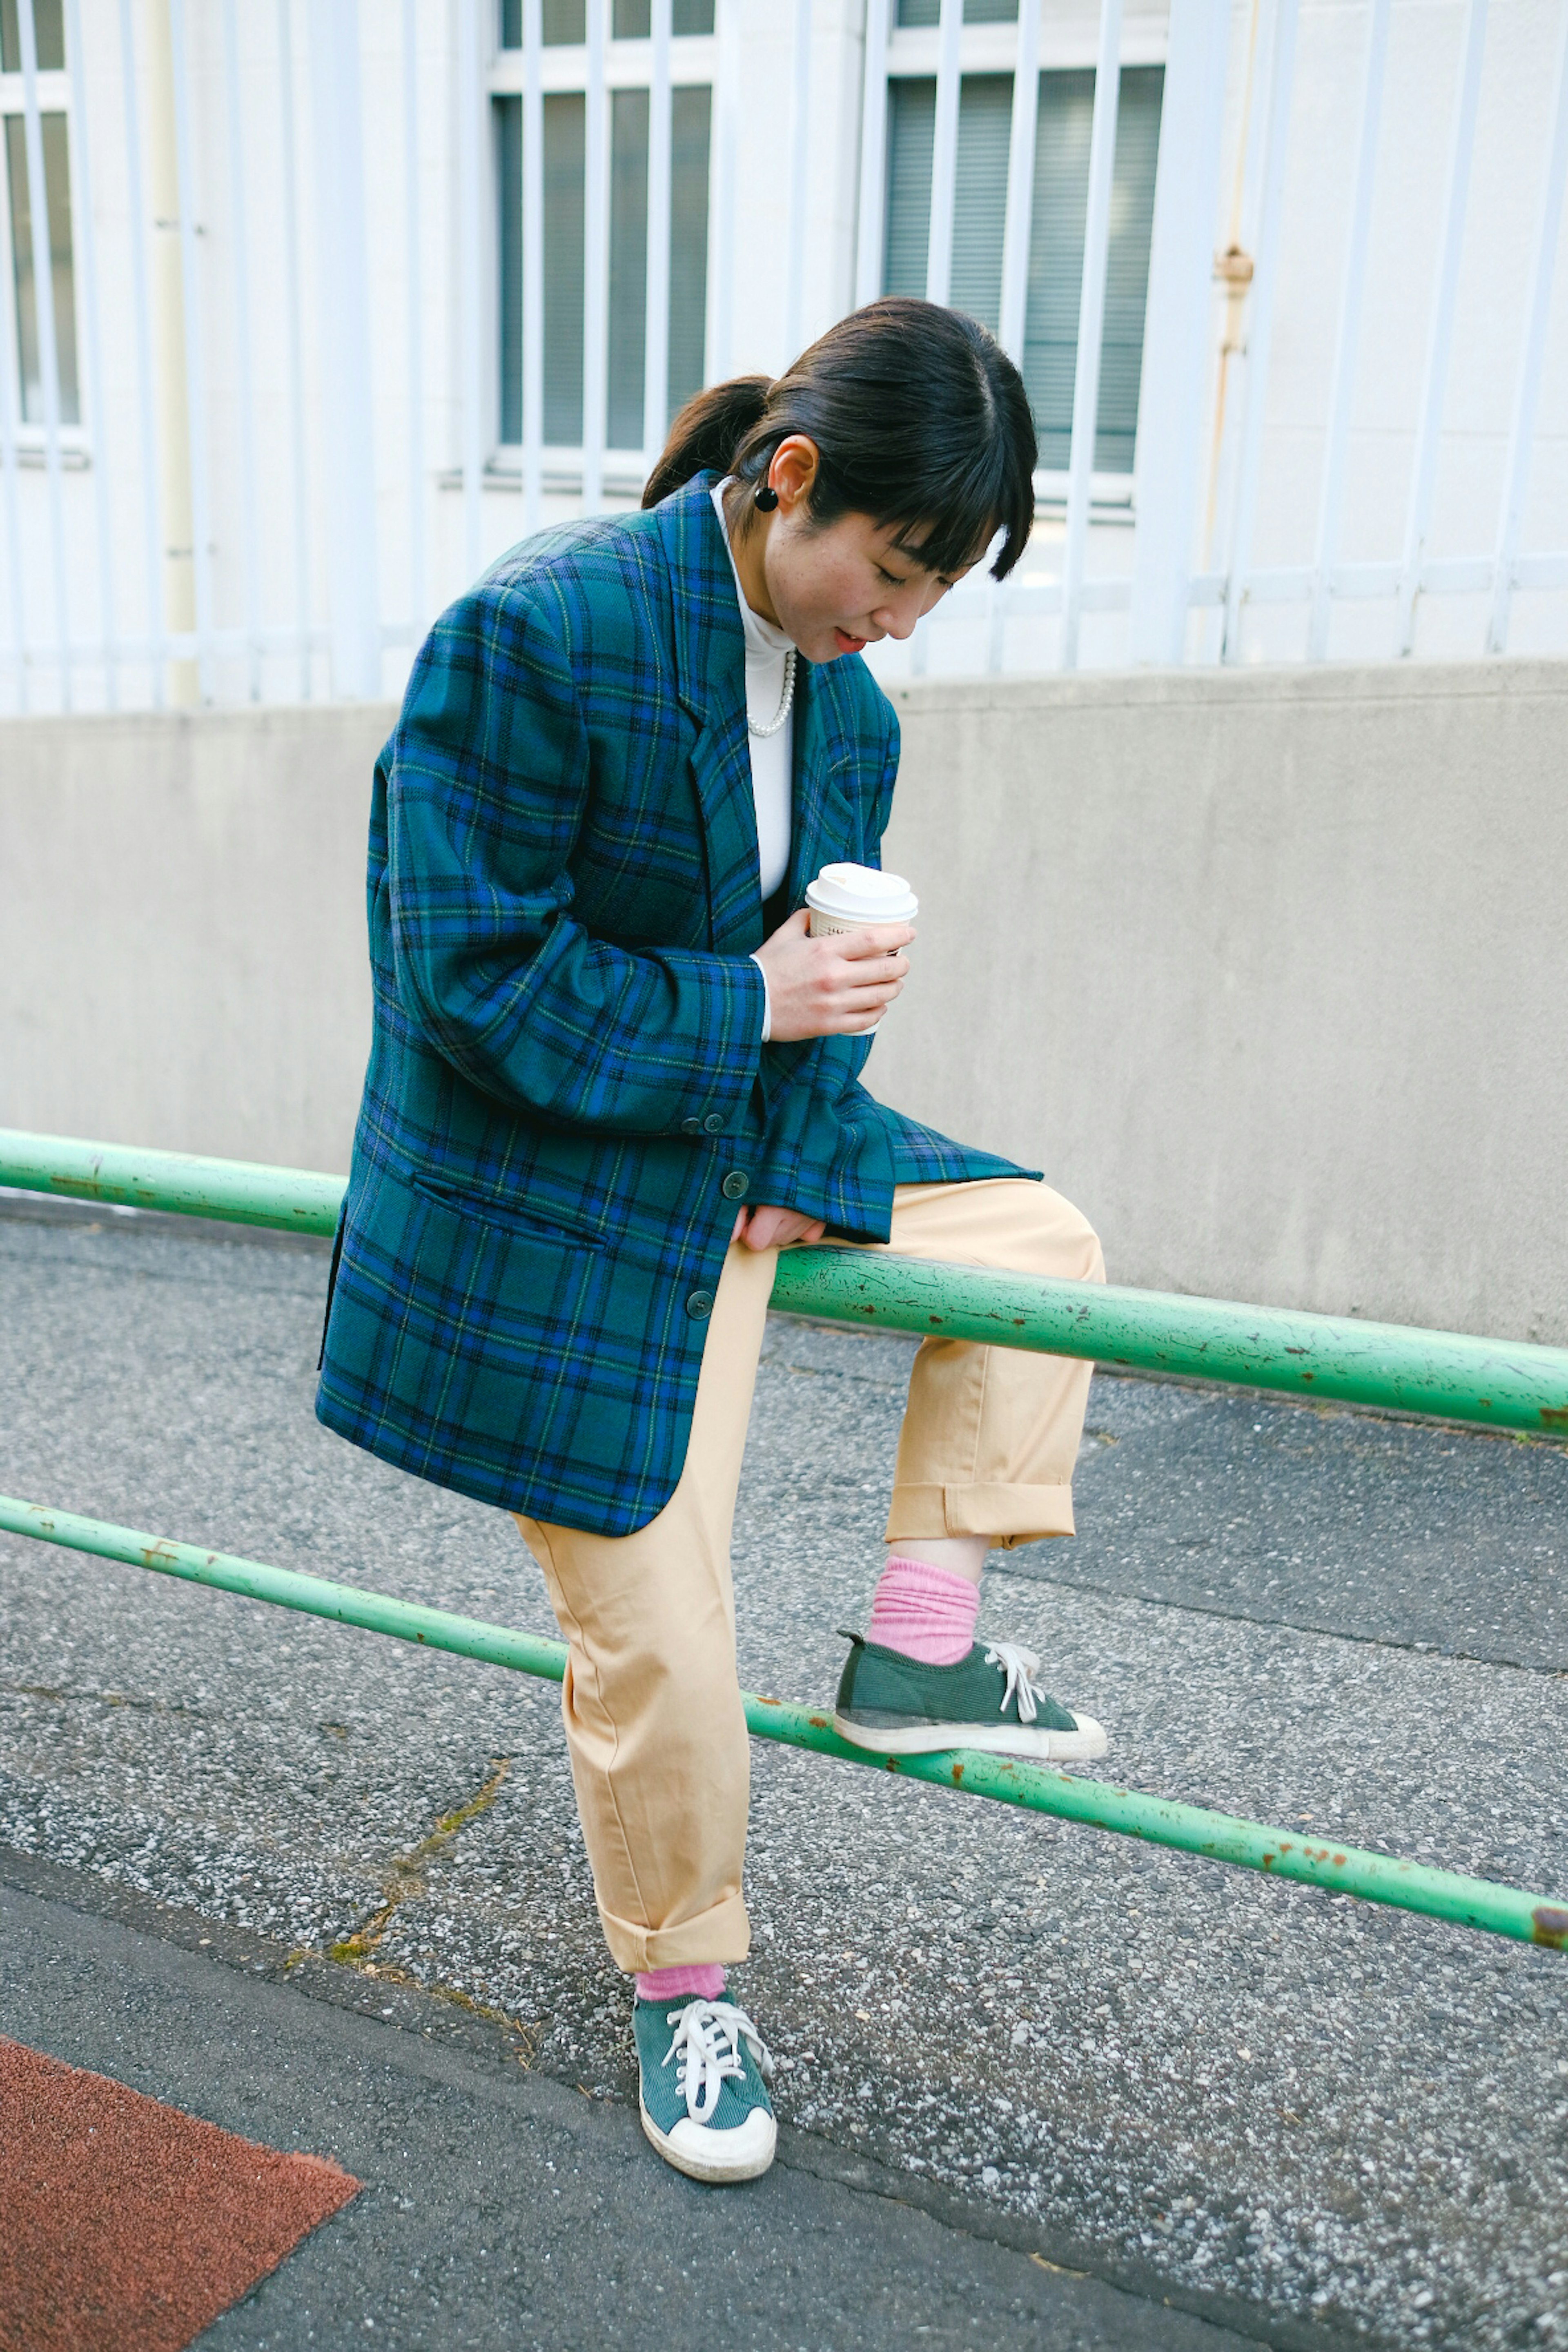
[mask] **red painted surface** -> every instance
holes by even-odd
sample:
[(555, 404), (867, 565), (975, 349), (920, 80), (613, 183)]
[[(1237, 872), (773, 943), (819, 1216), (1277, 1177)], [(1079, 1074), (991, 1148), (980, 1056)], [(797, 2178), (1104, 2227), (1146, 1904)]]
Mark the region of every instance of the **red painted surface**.
[(0, 2038), (0, 2132), (4, 2217), (0, 2231), (0, 2347), (6, 2352), (177, 2352), (284, 2258), (301, 2238), (351, 2200), (360, 2184), (335, 2165), (314, 2156), (283, 2153), (249, 2142), (112, 2082)]

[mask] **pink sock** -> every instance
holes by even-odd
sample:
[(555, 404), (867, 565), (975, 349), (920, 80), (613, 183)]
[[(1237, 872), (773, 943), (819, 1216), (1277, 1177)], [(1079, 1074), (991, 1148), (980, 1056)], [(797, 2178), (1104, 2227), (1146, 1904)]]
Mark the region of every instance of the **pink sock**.
[(716, 2000), (725, 1991), (726, 1971), (721, 1964), (691, 1964), (636, 1974), (637, 1998), (649, 2002), (695, 1997)]
[(959, 1663), (972, 1647), (979, 1600), (978, 1585), (956, 1571), (889, 1553), (874, 1594), (866, 1640), (926, 1664), (949, 1665)]

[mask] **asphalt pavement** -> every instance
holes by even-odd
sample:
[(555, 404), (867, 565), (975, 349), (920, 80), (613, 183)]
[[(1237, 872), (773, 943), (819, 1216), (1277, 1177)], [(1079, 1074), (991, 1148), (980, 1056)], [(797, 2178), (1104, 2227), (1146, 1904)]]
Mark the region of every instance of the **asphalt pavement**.
[[(214, 2332), (222, 2344), (672, 2342), (671, 2311), (723, 2345), (1347, 2343), (1506, 2347), (1568, 2342), (1568, 1958), (768, 1747), (753, 1748), (752, 1958), (732, 1981), (781, 2058), (784, 2162), (754, 2193), (690, 2191), (640, 2147), (630, 2096), (626, 1993), (599, 1945), (552, 1686), (0, 1536), (0, 2030), (262, 2137), (335, 2156), (368, 2190)], [(1096, 1376), (1078, 1483), (1079, 1538), (994, 1558), (981, 1623), (1039, 1649), (1054, 1692), (1107, 1723), (1117, 1780), (1546, 1891), (1568, 1893), (1568, 1449), (1175, 1384)], [(543, 1583), (507, 1518), (399, 1475), (320, 1430), (310, 1409), (327, 1259), (300, 1241), (12, 1201), (0, 1206), (0, 1486), (16, 1495), (547, 1632)], [(787, 1698), (824, 1699), (874, 1580), (909, 1345), (777, 1321), (769, 1328), (736, 1528), (742, 1677)]]

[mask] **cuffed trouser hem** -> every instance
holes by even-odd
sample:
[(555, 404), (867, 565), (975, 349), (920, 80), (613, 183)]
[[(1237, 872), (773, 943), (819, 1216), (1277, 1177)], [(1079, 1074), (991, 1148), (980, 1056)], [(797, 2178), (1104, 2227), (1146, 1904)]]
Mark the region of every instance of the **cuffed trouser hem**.
[(710, 1964), (735, 1965), (746, 1959), (751, 1947), (749, 1920), (743, 1898), (737, 1895), (729, 1896), (696, 1918), (666, 1927), (648, 1928), (598, 1908), (604, 1934), (612, 1958), (620, 1970), (640, 1972), (676, 1967)]
[(1070, 1486), (1029, 1486), (978, 1483), (963, 1485), (902, 1485), (895, 1486), (885, 1532), (886, 1542), (959, 1536), (985, 1536), (994, 1545), (1005, 1549), (1044, 1538), (1076, 1533)]

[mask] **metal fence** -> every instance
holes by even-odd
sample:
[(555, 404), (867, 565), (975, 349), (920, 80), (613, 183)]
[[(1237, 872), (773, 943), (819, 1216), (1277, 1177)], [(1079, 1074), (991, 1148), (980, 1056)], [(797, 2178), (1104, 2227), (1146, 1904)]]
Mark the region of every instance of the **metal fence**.
[[(1568, 0), (1526, 0), (1523, 68), (1489, 42), (1488, 0), (1454, 0), (1452, 70), (1400, 50), (1390, 0), (1363, 0), (1353, 75), (1324, 61), (1314, 0), (1174, 0), (1157, 28), (1103, 0), (1079, 35), (1040, 0), (867, 0), (861, 22), (797, 1), (585, 0), (4, 0), (0, 89), (8, 163), (0, 190), (12, 266), (0, 344), (0, 709), (63, 709), (393, 693), (431, 615), (506, 544), (545, 520), (635, 499), (673, 395), (672, 320), (696, 343), (703, 377), (783, 361), (804, 338), (888, 282), (890, 92), (916, 79), (931, 88), (924, 290), (958, 299), (967, 93), (1011, 83), (991, 323), (1022, 362), (1037, 290), (1042, 77), (1067, 63), (1094, 75), (1082, 187), (1067, 466), (1041, 475), (1042, 525), (1012, 583), (967, 583), (889, 665), (975, 669), (1568, 647), (1568, 509), (1558, 519), (1563, 424), (1552, 412), (1552, 467), (1538, 467), (1552, 368), (1555, 262), (1568, 161)], [(1142, 299), (1135, 459), (1124, 481), (1095, 469), (1123, 71), (1159, 65), (1164, 76)], [(1510, 70), (1531, 92), (1531, 123), (1493, 137), (1488, 186), (1533, 222), (1487, 370), (1486, 457), (1455, 528), (1437, 529), (1441, 469), (1465, 438), (1448, 414), (1467, 271), (1485, 266), (1474, 175), (1490, 90), (1512, 107)], [(1437, 203), (1407, 207), (1401, 248), (1423, 290), (1390, 463), (1373, 499), (1352, 479), (1389, 126), (1445, 156)], [(639, 252), (641, 447), (611, 444), (606, 403), (623, 307), (615, 271), (627, 235)], [(551, 238), (550, 126), (563, 98), (581, 111), (568, 269)], [(704, 90), (700, 230), (679, 209), (679, 138)], [(547, 438), (548, 386), (574, 366), (581, 443)], [(1326, 110), (1352, 159), (1347, 198), (1312, 166)], [(1291, 251), (1332, 268), (1337, 299), (1308, 300)], [(760, 324), (749, 239), (761, 221), (769, 241), (768, 310)], [(1309, 432), (1279, 413), (1283, 383), (1313, 386)], [(503, 439), (506, 365), (517, 375), (517, 444)], [(834, 171), (851, 190), (841, 217), (824, 212)]]
[[(972, 1268), (882, 1260), (866, 1251), (816, 1247), (780, 1255), (772, 1302), (775, 1309), (828, 1320), (1100, 1359), (1110, 1365), (1266, 1387), (1319, 1400), (1333, 1397), (1558, 1436), (1568, 1424), (1568, 1351), (1093, 1285)], [(1111, 1831), (1275, 1876), (1394, 1906), (1561, 1951), (1568, 1950), (1568, 1906), (1552, 1896), (1429, 1867), (1384, 1853), (1316, 1842), (1267, 1825), (1044, 1767), (960, 1748), (910, 1758), (884, 1757), (844, 1741), (827, 1712), (744, 1694), (749, 1731), (805, 1750)], [(0, 1495), (0, 1529), (545, 1678), (562, 1679), (565, 1645), (530, 1633)], [(48, 1194), (213, 1218), (324, 1238), (336, 1228), (345, 1180), (322, 1174), (0, 1130), (0, 1182)]]

